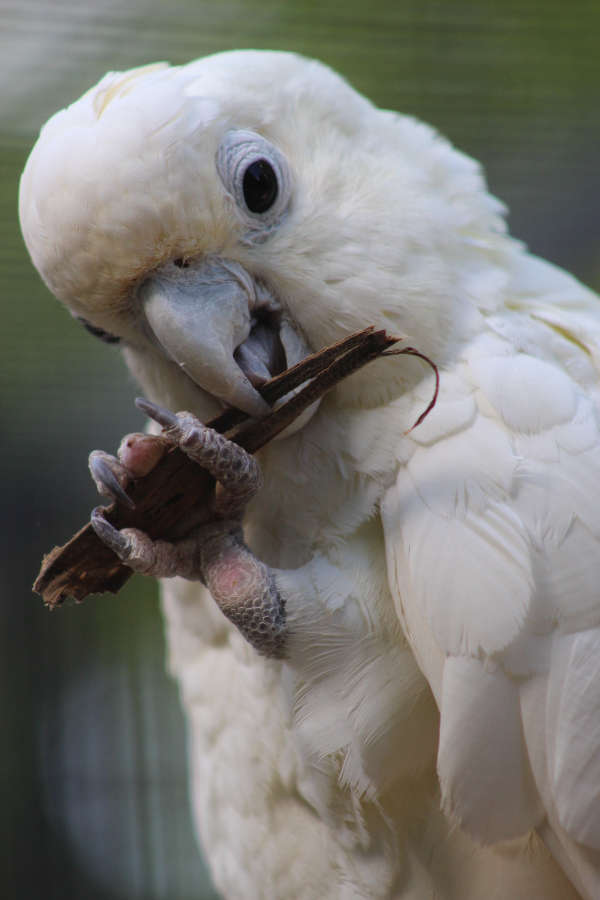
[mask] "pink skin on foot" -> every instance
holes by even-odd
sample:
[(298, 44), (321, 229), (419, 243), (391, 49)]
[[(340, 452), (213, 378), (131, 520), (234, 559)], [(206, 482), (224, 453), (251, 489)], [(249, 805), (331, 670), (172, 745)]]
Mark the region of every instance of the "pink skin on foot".
[(131, 473), (132, 477), (141, 477), (147, 475), (157, 464), (169, 447), (169, 443), (160, 437), (141, 433), (132, 433), (125, 436), (122, 440), (118, 450), (118, 456), (121, 463)]
[(205, 577), (213, 596), (222, 607), (234, 607), (243, 603), (244, 598), (255, 595), (262, 590), (265, 576), (265, 566), (246, 549), (234, 535), (229, 538), (218, 537), (205, 543), (201, 558), (204, 564)]
[(248, 595), (255, 586), (256, 581), (255, 568), (249, 566), (244, 558), (240, 559), (239, 554), (235, 552), (231, 552), (211, 568), (211, 584), (217, 594), (230, 598), (234, 602), (238, 597)]

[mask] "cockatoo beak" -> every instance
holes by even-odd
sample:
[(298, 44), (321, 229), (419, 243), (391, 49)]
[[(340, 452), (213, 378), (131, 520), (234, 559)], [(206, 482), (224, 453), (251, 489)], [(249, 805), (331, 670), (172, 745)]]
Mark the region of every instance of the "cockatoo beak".
[[(299, 359), (288, 360), (279, 337), (280, 307), (263, 285), (257, 284), (244, 268), (234, 262), (216, 257), (208, 257), (188, 264), (168, 263), (157, 270), (139, 286), (138, 295), (147, 322), (154, 338), (168, 357), (175, 361), (196, 384), (225, 403), (256, 417), (264, 416), (270, 408), (255, 388)], [(303, 348), (300, 359), (309, 351)]]

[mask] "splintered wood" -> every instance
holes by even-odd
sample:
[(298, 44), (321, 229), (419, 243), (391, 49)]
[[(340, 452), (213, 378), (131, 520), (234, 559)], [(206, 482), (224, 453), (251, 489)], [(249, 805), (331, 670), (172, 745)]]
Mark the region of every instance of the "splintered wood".
[[(417, 355), (432, 366), (436, 377), (436, 388), (432, 402), (418, 420), (422, 420), (434, 405), (437, 394), (438, 374), (433, 363), (413, 348), (389, 351), (397, 339), (370, 327), (314, 354), (274, 378), (258, 390), (270, 405), (293, 391), (292, 396), (258, 422), (239, 410), (229, 409), (207, 424), (252, 453), (264, 446), (334, 385), (377, 357), (402, 354)], [(138, 528), (153, 538), (174, 539), (182, 536), (177, 523), (190, 520), (190, 511), (207, 505), (215, 486), (214, 479), (176, 447), (171, 447), (149, 474), (131, 481), (125, 488), (135, 505), (133, 510), (116, 500), (103, 510), (104, 517), (116, 528)], [(63, 546), (54, 548), (44, 559), (33, 589), (40, 594), (48, 607), (56, 608), (68, 597), (80, 601), (91, 593), (118, 592), (133, 572), (98, 538), (89, 522)]]

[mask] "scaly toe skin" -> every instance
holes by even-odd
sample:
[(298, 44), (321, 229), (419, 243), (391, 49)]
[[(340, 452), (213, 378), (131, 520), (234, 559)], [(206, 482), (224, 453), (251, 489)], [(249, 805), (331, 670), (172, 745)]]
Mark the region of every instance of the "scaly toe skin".
[(241, 514), (244, 507), (262, 485), (262, 474), (256, 460), (241, 447), (200, 422), (195, 416), (188, 412), (182, 412), (175, 414), (144, 399), (137, 399), (136, 403), (140, 409), (160, 424), (165, 430), (164, 437), (178, 445), (190, 458), (208, 471), (219, 482), (223, 489), (218, 493), (218, 514), (232, 518)]
[(135, 504), (124, 489), (132, 474), (117, 458), (99, 450), (94, 450), (89, 457), (89, 468), (93, 479), (100, 494), (119, 501), (130, 508), (134, 508)]
[(240, 631), (249, 643), (262, 654), (274, 658), (285, 657), (287, 634), (285, 601), (279, 590), (273, 573), (266, 565), (256, 558), (243, 542), (241, 527), (238, 522), (225, 522), (211, 523), (198, 530), (197, 534), (203, 578), (215, 601), (225, 615)]
[(255, 459), (236, 443), (230, 441), (214, 430), (205, 426), (189, 413), (179, 413), (178, 442), (181, 450), (197, 463), (207, 469), (218, 482), (226, 489), (243, 488), (251, 496), (263, 485), (260, 469)]
[[(90, 520), (91, 524), (101, 541), (115, 553), (121, 561), (137, 572), (144, 574), (155, 574), (156, 563), (156, 547), (153, 541), (145, 534), (137, 529), (124, 529), (120, 531), (110, 524), (103, 516), (103, 508), (97, 507), (92, 512)], [(156, 572), (159, 577), (163, 572)]]
[(139, 573), (160, 578), (178, 575), (190, 579), (201, 579), (198, 557), (197, 539), (193, 537), (174, 543), (161, 540), (153, 541), (147, 534), (135, 528), (117, 529), (103, 517), (104, 511), (100, 506), (92, 511), (90, 522), (99, 539), (116, 554), (123, 563)]

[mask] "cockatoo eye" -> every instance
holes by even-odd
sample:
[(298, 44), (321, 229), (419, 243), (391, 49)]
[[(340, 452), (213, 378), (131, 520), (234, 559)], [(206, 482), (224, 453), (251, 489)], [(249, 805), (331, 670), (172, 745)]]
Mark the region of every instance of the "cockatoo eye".
[(243, 177), (243, 194), (246, 205), (250, 212), (261, 214), (269, 210), (276, 200), (278, 192), (277, 177), (273, 168), (267, 160), (260, 159), (251, 163), (247, 168)]
[(226, 132), (217, 151), (216, 163), (218, 174), (228, 194), (233, 200), (238, 214), (249, 228), (244, 238), (252, 242), (266, 239), (271, 231), (278, 225), (288, 209), (291, 195), (291, 178), (288, 163), (281, 151), (259, 134), (244, 130)]

